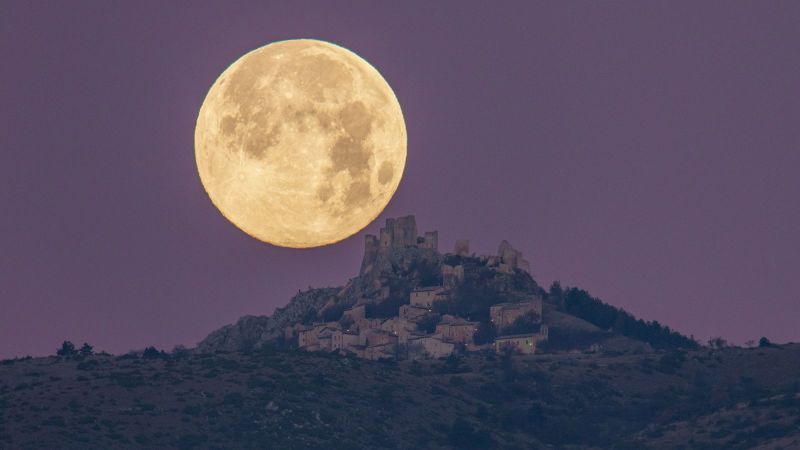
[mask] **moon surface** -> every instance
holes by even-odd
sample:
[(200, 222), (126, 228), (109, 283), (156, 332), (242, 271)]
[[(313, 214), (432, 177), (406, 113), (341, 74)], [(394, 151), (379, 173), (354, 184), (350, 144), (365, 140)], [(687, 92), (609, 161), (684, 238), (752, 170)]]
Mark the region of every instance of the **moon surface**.
[(229, 221), (251, 236), (274, 245), (295, 248), (315, 247), (334, 243), (355, 234), (375, 219), (386, 206), (398, 187), (405, 167), (407, 136), (401, 108), (391, 88), (375, 68), (354, 53), (340, 46), (318, 40), (300, 39), (272, 43), (245, 54), (224, 71), (211, 87), (200, 109), (195, 131), (195, 155), (201, 181), (212, 202)]

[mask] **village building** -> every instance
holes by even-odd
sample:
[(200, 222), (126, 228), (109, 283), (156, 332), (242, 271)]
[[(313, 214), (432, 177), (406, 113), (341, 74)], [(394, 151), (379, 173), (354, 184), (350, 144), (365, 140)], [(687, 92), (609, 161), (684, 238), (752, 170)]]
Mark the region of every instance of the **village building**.
[(533, 315), (537, 322), (541, 322), (542, 308), (542, 302), (541, 298), (535, 297), (530, 300), (521, 302), (513, 302), (497, 304), (490, 307), (490, 317), (491, 321), (498, 330), (513, 324), (519, 318), (528, 314)]
[[(433, 330), (426, 327), (427, 332), (419, 328), (425, 318), (432, 317), (435, 303), (449, 298), (451, 291), (465, 281), (465, 265), (452, 263), (441, 265), (442, 286), (417, 287), (411, 291), (408, 304), (399, 306), (397, 315), (387, 319), (367, 317), (367, 305), (371, 302), (380, 302), (390, 297), (389, 287), (379, 279), (375, 279), (368, 298), (355, 297), (353, 306), (343, 312), (339, 321), (309, 325), (297, 324), (284, 328), (284, 337), (291, 342), (296, 338), (297, 346), (303, 350), (352, 353), (362, 358), (374, 360), (407, 356), (412, 359), (448, 357), (458, 349), (474, 351), (491, 345), (475, 345), (473, 340), (480, 324), (457, 316), (445, 315)], [(538, 344), (548, 338), (548, 327), (542, 324), (542, 298), (534, 297), (526, 301), (499, 304), (490, 307), (490, 318), (500, 335), (494, 342), (494, 350), (501, 351), (509, 348), (518, 353), (535, 353)], [(361, 270), (362, 275), (384, 266), (383, 258), (394, 249), (412, 248), (438, 251), (438, 232), (425, 232), (423, 236), (418, 236), (414, 215), (394, 219), (388, 219), (378, 236), (367, 235)], [(512, 273), (518, 270), (529, 272), (529, 263), (506, 241), (501, 241), (497, 255), (480, 256), (479, 261), (491, 269), (499, 272)], [(503, 331), (514, 332), (506, 328), (528, 315), (536, 326), (524, 329), (539, 329), (538, 333), (502, 335)], [(455, 256), (469, 257), (469, 240), (458, 240), (455, 245)], [(324, 306), (329, 308), (338, 304), (331, 300)]]
[(337, 322), (331, 322), (329, 323), (318, 323), (306, 329), (302, 330), (298, 333), (298, 347), (310, 351), (317, 351), (322, 350), (331, 351), (331, 335), (340, 328)]
[(473, 344), (473, 337), (478, 328), (479, 323), (468, 321), (462, 318), (449, 315), (445, 315), (440, 323), (436, 325), (435, 333), (442, 336), (442, 339), (447, 342), (469, 345)]
[(400, 306), (399, 311), (399, 317), (409, 321), (416, 322), (422, 319), (432, 312), (430, 308), (422, 307), (417, 306), (408, 304)]
[(350, 318), (354, 323), (360, 320), (365, 319), (366, 311), (366, 304), (355, 306), (344, 311), (342, 315), (342, 319)]
[(389, 344), (396, 344), (398, 341), (398, 337), (391, 332), (377, 328), (363, 329), (359, 334), (359, 345), (371, 346)]
[(387, 343), (387, 344), (374, 345), (368, 346), (362, 350), (362, 356), (360, 357), (367, 359), (375, 361), (383, 359), (391, 359), (395, 358), (396, 354), (396, 344)]
[(499, 352), (511, 350), (516, 353), (525, 354), (535, 354), (538, 343), (548, 340), (548, 327), (544, 324), (538, 333), (517, 334), (517, 335), (498, 336), (495, 340), (494, 345), (495, 351)]
[(331, 351), (339, 350), (346, 351), (355, 346), (359, 345), (359, 334), (351, 331), (341, 330), (337, 330), (332, 334), (331, 341)]
[(417, 330), (417, 324), (415, 323), (399, 317), (396, 317), (386, 320), (381, 324), (380, 329), (391, 333), (397, 337), (400, 344), (405, 344), (411, 334)]
[(433, 286), (431, 287), (423, 287), (412, 290), (410, 297), (410, 301), (411, 305), (421, 307), (430, 308), (434, 302), (445, 297), (440, 295), (446, 290), (441, 286)]

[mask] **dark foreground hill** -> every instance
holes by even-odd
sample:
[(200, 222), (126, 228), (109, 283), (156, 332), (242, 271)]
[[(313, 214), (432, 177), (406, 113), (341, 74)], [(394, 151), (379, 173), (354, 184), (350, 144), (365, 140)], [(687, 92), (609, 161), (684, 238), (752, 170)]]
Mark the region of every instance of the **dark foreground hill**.
[(146, 355), (90, 356), (79, 360), (54, 357), (3, 361), (0, 365), (0, 448), (16, 449), (211, 448), (502, 448), (737, 449), (741, 448), (800, 449), (800, 344), (777, 347), (713, 350), (674, 350), (622, 355), (571, 353), (517, 356), (471, 354), (464, 358), (419, 362), (375, 362), (338, 356), (265, 348), (252, 352), (167, 355), (149, 351)]

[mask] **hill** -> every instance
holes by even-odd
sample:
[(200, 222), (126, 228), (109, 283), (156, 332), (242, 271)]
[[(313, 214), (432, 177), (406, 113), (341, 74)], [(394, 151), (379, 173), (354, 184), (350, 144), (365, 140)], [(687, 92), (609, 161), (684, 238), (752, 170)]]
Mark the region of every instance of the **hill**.
[(55, 357), (11, 360), (0, 362), (0, 448), (112, 449), (117, 448), (461, 448), (543, 448), (692, 449), (799, 448), (800, 439), (800, 344), (750, 349), (656, 351), (648, 354), (568, 354), (512, 356), (473, 353), (461, 358), (415, 362), (377, 362), (323, 353), (300, 352), (263, 346), (258, 352), (180, 353), (172, 355), (151, 351), (120, 356), (96, 355), (76, 359)]
[[(419, 237), (414, 216), (388, 219), (379, 236), (366, 235), (364, 255), (358, 275), (339, 287), (312, 289), (299, 293), (271, 316), (249, 316), (213, 332), (198, 345), (200, 351), (248, 351), (267, 344), (316, 350), (320, 347), (375, 359), (408, 354), (409, 343), (424, 338), (441, 347), (461, 345), (473, 351), (489, 347), (499, 334), (539, 333), (534, 339), (544, 342), (535, 351), (585, 350), (590, 347), (625, 351), (658, 349), (698, 348), (697, 342), (655, 322), (646, 322), (591, 296), (588, 292), (574, 288), (563, 288), (556, 282), (547, 290), (543, 289), (530, 274), (530, 263), (506, 241), (502, 241), (495, 255), (470, 255), (468, 241), (458, 240), (453, 253), (440, 253), (438, 249), (438, 232), (428, 232)], [(527, 303), (531, 315), (520, 323), (497, 323), (489, 311), (497, 305)], [(445, 319), (474, 330), (467, 333), (460, 329), (458, 339), (437, 325)], [(415, 305), (410, 298), (420, 292), (429, 297), (427, 303)], [(418, 308), (410, 313), (401, 309), (408, 306), (424, 306), (431, 314)], [(366, 344), (369, 339), (380, 342), (371, 350)], [(350, 340), (350, 345), (333, 345), (337, 341)], [(341, 319), (348, 314), (346, 327)], [(357, 313), (353, 309), (361, 306), (365, 308)]]

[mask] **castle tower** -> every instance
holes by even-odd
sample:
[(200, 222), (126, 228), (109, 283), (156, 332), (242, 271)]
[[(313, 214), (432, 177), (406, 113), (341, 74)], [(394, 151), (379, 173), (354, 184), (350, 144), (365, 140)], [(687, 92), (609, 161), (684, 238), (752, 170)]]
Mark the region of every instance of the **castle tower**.
[(469, 240), (457, 240), (455, 244), (454, 253), (458, 256), (469, 256)]
[(433, 231), (431, 232), (425, 232), (424, 239), (423, 238), (422, 248), (432, 249), (434, 250), (438, 250), (438, 231)]

